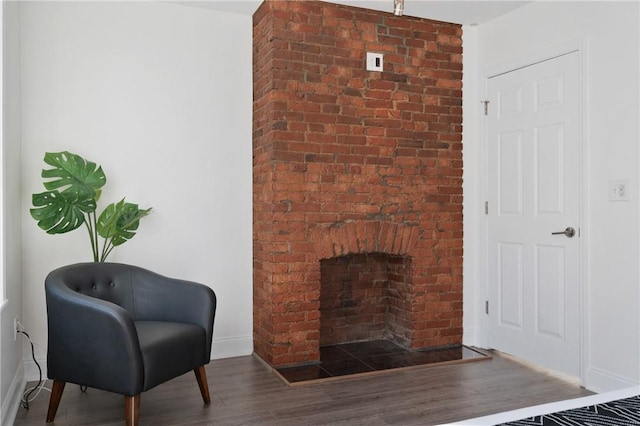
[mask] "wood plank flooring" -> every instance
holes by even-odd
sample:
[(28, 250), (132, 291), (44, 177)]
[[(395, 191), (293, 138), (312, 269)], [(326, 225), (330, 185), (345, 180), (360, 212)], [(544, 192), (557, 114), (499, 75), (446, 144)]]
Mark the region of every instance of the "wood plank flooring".
[[(492, 360), (395, 372), (377, 376), (294, 387), (290, 387), (252, 356), (215, 360), (206, 367), (212, 401), (209, 406), (203, 406), (194, 373), (187, 374), (142, 394), (141, 402), (140, 425), (275, 425), (279, 426), (320, 425), (365, 425), (370, 426), (393, 425), (436, 425), (528, 406), (589, 395), (588, 391), (546, 372), (531, 368), (495, 352)], [(124, 425), (124, 397), (92, 389), (83, 394), (77, 385), (68, 384), (63, 395), (54, 425)], [(19, 409), (14, 426), (44, 425), (49, 393), (44, 391), (31, 405), (30, 410)]]

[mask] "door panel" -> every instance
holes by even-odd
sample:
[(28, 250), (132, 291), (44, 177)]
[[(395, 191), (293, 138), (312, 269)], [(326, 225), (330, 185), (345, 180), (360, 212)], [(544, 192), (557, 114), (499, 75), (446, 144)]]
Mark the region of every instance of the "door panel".
[(562, 125), (555, 124), (548, 126), (534, 129), (535, 158), (534, 161), (536, 165), (536, 185), (535, 187), (536, 215), (561, 215), (563, 211), (564, 201), (563, 197), (564, 179), (564, 145), (563, 141), (564, 129)]
[(521, 244), (507, 243), (499, 243), (499, 275), (500, 285), (499, 294), (500, 317), (499, 319), (500, 325), (514, 327), (521, 330), (523, 327), (523, 287), (524, 282), (523, 277), (524, 268), (523, 261), (523, 247)]
[(563, 338), (565, 328), (564, 323), (564, 305), (565, 307), (564, 294), (565, 289), (564, 282), (564, 267), (565, 263), (564, 248), (560, 247), (556, 247), (538, 246), (536, 259), (537, 263), (536, 292), (537, 322), (537, 332), (555, 338)]
[(499, 163), (498, 167), (499, 179), (498, 183), (500, 187), (499, 194), (500, 215), (513, 215), (520, 216), (522, 213), (522, 136), (522, 132), (513, 132), (500, 135), (498, 135), (498, 148)]
[(579, 235), (570, 238), (563, 234), (551, 235), (571, 227), (579, 230), (580, 211), (579, 64), (579, 54), (575, 52), (490, 78), (488, 84), (491, 109), (487, 118), (488, 140), (488, 187), (489, 205), (488, 224), (489, 340), (491, 347), (553, 369), (578, 377), (580, 369), (580, 299), (579, 264), (580, 254)]

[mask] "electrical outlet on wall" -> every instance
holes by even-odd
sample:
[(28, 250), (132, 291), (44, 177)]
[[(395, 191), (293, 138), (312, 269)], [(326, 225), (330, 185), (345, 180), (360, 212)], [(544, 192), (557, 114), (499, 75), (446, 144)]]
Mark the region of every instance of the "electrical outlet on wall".
[(367, 71), (372, 71), (383, 72), (383, 60), (384, 56), (382, 53), (366, 52), (366, 67)]
[(609, 201), (630, 201), (629, 188), (629, 179), (619, 179), (615, 180), (609, 180)]

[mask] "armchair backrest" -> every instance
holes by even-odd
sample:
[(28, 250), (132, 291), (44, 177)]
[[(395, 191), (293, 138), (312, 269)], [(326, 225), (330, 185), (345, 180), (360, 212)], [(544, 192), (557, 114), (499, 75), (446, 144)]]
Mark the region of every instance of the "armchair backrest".
[(130, 265), (111, 263), (98, 263), (92, 262), (72, 265), (55, 270), (56, 276), (47, 281), (47, 285), (56, 286), (65, 286), (78, 293), (94, 298), (113, 303), (125, 309), (130, 315), (135, 316), (133, 293), (131, 276), (133, 271), (139, 269)]
[(212, 290), (200, 284), (164, 276), (137, 266), (117, 263), (102, 263), (90, 262), (70, 265), (59, 268), (49, 274), (44, 282), (47, 295), (57, 294), (64, 298), (63, 294), (70, 290), (75, 293), (112, 303), (121, 307), (135, 320), (151, 320), (185, 322), (200, 325), (206, 330), (210, 347), (213, 328), (212, 320), (216, 309), (216, 296)]

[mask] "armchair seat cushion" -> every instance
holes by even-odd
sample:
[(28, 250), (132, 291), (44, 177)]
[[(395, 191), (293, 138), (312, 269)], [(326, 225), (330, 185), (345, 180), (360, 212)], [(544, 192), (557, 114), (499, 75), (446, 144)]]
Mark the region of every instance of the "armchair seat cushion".
[(194, 365), (204, 365), (210, 361), (203, 356), (206, 352), (205, 348), (207, 344), (206, 331), (201, 327), (196, 325), (183, 323), (159, 321), (135, 321), (134, 324), (137, 332), (143, 359), (144, 368), (143, 389), (147, 390), (170, 379), (191, 371)]

